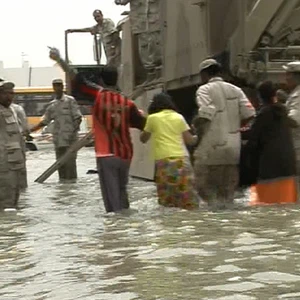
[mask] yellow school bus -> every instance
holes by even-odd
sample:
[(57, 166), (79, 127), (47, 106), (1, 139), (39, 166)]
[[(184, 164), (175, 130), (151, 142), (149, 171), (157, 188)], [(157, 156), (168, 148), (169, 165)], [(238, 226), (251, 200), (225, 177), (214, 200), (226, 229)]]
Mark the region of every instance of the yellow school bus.
[[(29, 125), (31, 126), (39, 123), (46, 109), (50, 102), (54, 98), (53, 91), (52, 87), (25, 87), (21, 88), (15, 88), (15, 103), (20, 104), (24, 109), (26, 113)], [(91, 114), (91, 110), (89, 106), (83, 105), (79, 105), (82, 113), (89, 129), (92, 127)]]

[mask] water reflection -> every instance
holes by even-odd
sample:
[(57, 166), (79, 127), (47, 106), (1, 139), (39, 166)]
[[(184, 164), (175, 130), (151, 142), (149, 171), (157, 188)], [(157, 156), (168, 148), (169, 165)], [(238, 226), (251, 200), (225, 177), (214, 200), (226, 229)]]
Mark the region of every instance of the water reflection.
[(21, 200), (21, 211), (2, 213), (0, 219), (0, 299), (51, 300), (100, 299), (143, 300), (212, 299), (225, 300), (236, 299), (241, 300), (264, 299), (300, 299), (300, 276), (299, 231), (300, 223), (299, 208), (295, 206), (266, 208), (244, 209), (240, 208), (232, 211), (209, 212), (204, 210), (200, 212), (189, 212), (158, 207), (155, 197), (155, 187), (150, 183), (132, 180), (130, 190), (132, 201), (132, 209), (122, 214), (105, 214), (101, 200), (97, 175), (86, 175), (87, 169), (95, 167), (94, 151), (86, 149), (79, 154), (79, 179), (77, 184), (57, 184), (57, 176), (52, 177), (43, 185), (32, 183), (51, 163), (54, 157), (52, 152), (30, 153), (28, 160), (30, 188)]

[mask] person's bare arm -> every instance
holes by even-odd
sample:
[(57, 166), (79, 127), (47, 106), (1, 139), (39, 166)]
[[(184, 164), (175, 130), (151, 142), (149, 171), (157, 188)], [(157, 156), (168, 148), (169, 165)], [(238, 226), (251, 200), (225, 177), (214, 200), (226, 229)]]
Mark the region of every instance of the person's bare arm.
[(246, 126), (253, 120), (255, 116), (251, 116), (250, 118), (244, 119), (241, 121), (241, 127), (245, 127)]
[(151, 137), (151, 135), (154, 131), (153, 124), (153, 116), (151, 115), (149, 115), (146, 120), (143, 130), (140, 135), (140, 141), (143, 143), (145, 143), (149, 141)]
[(77, 74), (75, 70), (72, 68), (70, 66), (61, 56), (59, 50), (55, 48), (51, 48), (49, 47), (50, 48), (50, 52), (49, 55), (51, 59), (57, 62), (64, 71), (65, 72), (69, 75), (71, 80), (73, 80)]
[(53, 120), (52, 105), (50, 104), (47, 108), (44, 115), (43, 115), (42, 119), (38, 124), (34, 126), (30, 129), (30, 133), (34, 132), (48, 125)]
[(198, 136), (196, 135), (192, 135), (189, 130), (182, 132), (183, 139), (185, 143), (186, 144), (190, 146), (193, 146), (197, 144), (198, 142)]
[(192, 122), (193, 126), (193, 128), (197, 136), (197, 142), (195, 143), (196, 145), (199, 144), (199, 143), (206, 132), (211, 122), (209, 119), (203, 118), (197, 115), (193, 120)]
[(42, 122), (44, 121), (41, 121), (41, 122), (34, 126), (30, 129), (30, 133), (37, 131), (42, 128), (46, 126), (47, 125)]
[(74, 29), (70, 29), (66, 30), (66, 33), (80, 33), (93, 32), (94, 27), (86, 27), (88, 28)]
[(115, 4), (118, 5), (124, 5), (124, 6), (128, 4), (129, 2), (130, 4), (130, 0), (115, 0)]
[(81, 92), (96, 97), (99, 91), (104, 89), (103, 88), (100, 84), (97, 84), (87, 79), (79, 73), (66, 62), (60, 55), (60, 53), (58, 49), (54, 48), (50, 48), (50, 58), (58, 63), (63, 70), (69, 75), (71, 81), (76, 82), (80, 87)]
[(240, 118), (241, 122), (240, 126), (243, 127), (247, 125), (255, 116), (255, 110), (251, 103), (245, 94), (240, 88), (238, 91), (239, 106)]
[(216, 113), (216, 108), (210, 96), (209, 90), (207, 86), (202, 86), (197, 90), (196, 95), (196, 101), (198, 105), (198, 111), (197, 115), (193, 118), (192, 123), (194, 130), (198, 137), (198, 140), (197, 145), (198, 145), (206, 132), (208, 128)]
[(151, 133), (144, 131), (140, 134), (140, 141), (143, 143), (147, 143), (151, 137)]

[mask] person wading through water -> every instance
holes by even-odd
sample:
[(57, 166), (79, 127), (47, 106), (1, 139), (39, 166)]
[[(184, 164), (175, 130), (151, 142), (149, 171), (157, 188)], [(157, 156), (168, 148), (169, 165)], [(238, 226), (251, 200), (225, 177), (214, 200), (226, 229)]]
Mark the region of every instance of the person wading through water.
[(231, 84), (224, 81), (221, 76), (221, 67), (217, 61), (213, 59), (206, 59), (200, 65), (200, 75), (204, 85), (200, 86), (196, 93), (196, 101), (199, 108), (198, 113), (194, 121), (194, 126), (198, 135), (200, 142), (194, 153), (194, 168), (195, 172), (197, 189), (202, 199), (210, 205), (218, 207), (224, 207), (233, 203), (235, 191), (239, 182), (239, 163), (241, 144), (241, 140), (240, 127), (254, 117), (255, 111), (249, 100), (241, 89)]
[(53, 47), (50, 51), (50, 58), (54, 60), (69, 74), (71, 79), (81, 92), (92, 97), (93, 122), (95, 139), (95, 148), (98, 172), (104, 205), (107, 212), (117, 212), (130, 207), (127, 192), (127, 187), (129, 176), (129, 170), (131, 161), (133, 154), (133, 147), (130, 134), (130, 127), (143, 130), (146, 120), (142, 113), (139, 111), (134, 102), (123, 95), (117, 89), (118, 72), (115, 67), (105, 66), (99, 74), (99, 84), (91, 82), (81, 74), (76, 72), (62, 59), (58, 50)]
[(251, 127), (248, 141), (245, 147), (245, 159), (248, 166), (247, 173), (253, 174), (253, 185), (251, 189), (250, 205), (289, 203), (294, 203), (297, 201), (296, 158), (292, 139), (291, 130), (289, 126), (288, 114), (285, 105), (278, 102), (276, 96), (276, 89), (272, 82), (267, 81), (262, 83), (258, 87), (258, 92), (262, 105)]
[(155, 179), (157, 190), (159, 204), (168, 207), (176, 207), (190, 210), (199, 208), (199, 198), (195, 189), (195, 181), (194, 174), (186, 144), (194, 145), (198, 142), (198, 137), (190, 133), (190, 128), (181, 114), (177, 113), (177, 110), (170, 96), (164, 93), (155, 95), (149, 107), (149, 115), (144, 130), (141, 134), (140, 138), (141, 142), (146, 143), (152, 136), (155, 164)]
[[(82, 119), (82, 115), (75, 99), (71, 96), (64, 94), (63, 90), (64, 88), (63, 81), (60, 79), (55, 79), (52, 83), (55, 95), (55, 99), (51, 101), (49, 106), (48, 106), (41, 122), (29, 130), (32, 132), (36, 131), (50, 124), (51, 121), (54, 121), (53, 140), (55, 148), (56, 158), (58, 160), (67, 152), (71, 145), (78, 140), (78, 132)], [(75, 153), (70, 156), (69, 160), (58, 169), (59, 177), (60, 180), (73, 180), (77, 178), (77, 169), (76, 162), (77, 154)]]
[[(15, 103), (14, 104), (14, 99), (13, 97), (11, 98), (12, 102), (10, 106), (18, 123), (20, 132), (26, 139), (30, 139), (29, 132), (29, 127), (26, 114), (22, 106)], [(25, 166), (20, 177), (20, 181), (21, 191), (25, 191), (28, 186), (27, 178), (26, 157), (26, 151), (24, 152), (25, 158)], [(26, 144), (24, 139), (22, 140), (24, 144), (23, 146), (25, 150), (26, 148)], [(0, 78), (0, 83), (6, 81), (2, 78)]]
[(13, 100), (14, 94), (14, 85), (12, 82), (2, 81), (0, 84), (0, 210), (8, 208), (17, 208), (19, 198), (22, 187), (22, 178), (25, 167), (25, 146), (22, 134), (20, 130), (18, 121), (15, 114), (10, 106)]

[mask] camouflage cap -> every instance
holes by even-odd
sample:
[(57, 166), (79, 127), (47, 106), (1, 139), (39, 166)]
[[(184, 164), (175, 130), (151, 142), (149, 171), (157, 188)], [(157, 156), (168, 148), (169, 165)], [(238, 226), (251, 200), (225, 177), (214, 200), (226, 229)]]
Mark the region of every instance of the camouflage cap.
[(63, 80), (61, 79), (55, 79), (52, 81), (52, 85), (56, 84), (60, 84), (63, 85)]
[(0, 80), (0, 90), (7, 89), (12, 89), (16, 86), (15, 85), (13, 82), (2, 80)]
[(287, 72), (296, 73), (300, 73), (300, 61), (295, 61), (291, 62), (283, 66), (283, 69)]
[(208, 59), (207, 59), (201, 62), (199, 66), (199, 70), (200, 72), (214, 65), (216, 65), (220, 66), (218, 62), (214, 59), (210, 59), (212, 58)]
[(95, 11), (94, 9), (93, 15), (98, 14), (99, 14), (103, 15), (102, 11), (98, 9), (96, 9)]

